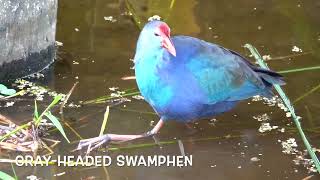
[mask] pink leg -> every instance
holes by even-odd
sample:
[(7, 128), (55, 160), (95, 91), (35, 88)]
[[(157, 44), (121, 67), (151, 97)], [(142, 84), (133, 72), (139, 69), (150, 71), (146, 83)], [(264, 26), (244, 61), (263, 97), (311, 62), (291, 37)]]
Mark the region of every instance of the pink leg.
[[(147, 132), (143, 134), (137, 135), (129, 135), (111, 134), (105, 134), (105, 135), (93, 138), (81, 140), (79, 143), (77, 150), (79, 150), (86, 146), (88, 146), (88, 152), (89, 152), (93, 149), (97, 148), (103, 144), (112, 141), (127, 141), (136, 139), (146, 137), (152, 136), (158, 133), (161, 128), (164, 124), (164, 122), (161, 118), (157, 124), (156, 124), (152, 130)], [(95, 146), (91, 148), (92, 145), (96, 145)]]

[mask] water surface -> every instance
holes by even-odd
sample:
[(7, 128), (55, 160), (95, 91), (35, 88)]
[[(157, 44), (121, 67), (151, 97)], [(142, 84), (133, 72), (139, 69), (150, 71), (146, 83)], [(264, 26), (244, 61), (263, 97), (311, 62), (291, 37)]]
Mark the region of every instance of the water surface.
[[(267, 106), (260, 102), (253, 102), (249, 100), (240, 104), (232, 111), (216, 117), (217, 121), (213, 126), (210, 121), (204, 120), (192, 125), (199, 131), (191, 135), (184, 125), (173, 122), (168, 123), (157, 137), (161, 141), (182, 139), (186, 154), (193, 154), (193, 166), (184, 168), (172, 167), (121, 167), (113, 166), (106, 168), (109, 179), (158, 179), (183, 180), (194, 179), (301, 179), (309, 175), (306, 169), (293, 163), (294, 156), (283, 154), (280, 140), (285, 140), (291, 137), (295, 137), (300, 149), (304, 148), (298, 133), (286, 131), (295, 127), (280, 108)], [(250, 55), (242, 46), (246, 43), (254, 44), (263, 56), (279, 57), (298, 54), (292, 51), (293, 46), (300, 47), (305, 55), (271, 61), (268, 66), (277, 71), (319, 65), (320, 59), (319, 49), (320, 41), (320, 2), (315, 0), (306, 0), (302, 2), (297, 0), (267, 1), (252, 0), (242, 1), (233, 0), (229, 1), (195, 0), (175, 1), (171, 8), (169, 8), (171, 1), (137, 1), (131, 1), (141, 19), (157, 14), (165, 18), (173, 34), (191, 35), (237, 51), (244, 55)], [(59, 2), (57, 32), (56, 40), (63, 42), (63, 47), (59, 47), (57, 58), (51, 78), (44, 83), (56, 91), (67, 93), (75, 81), (80, 81), (70, 100), (76, 103), (110, 94), (109, 87), (117, 87), (121, 90), (136, 88), (135, 81), (122, 81), (121, 77), (135, 74), (131, 68), (134, 64), (129, 60), (134, 57), (135, 46), (139, 31), (132, 17), (126, 15), (125, 1), (105, 0), (71, 0)], [(124, 134), (145, 132), (151, 128), (150, 123), (159, 119), (156, 115), (138, 112), (153, 112), (146, 102), (133, 100), (111, 109), (107, 128), (108, 132)], [(65, 109), (66, 120), (70, 121), (83, 138), (97, 137), (101, 125), (106, 104), (100, 104)], [(18, 168), (22, 177), (34, 173), (39, 177), (51, 180), (54, 173), (66, 172), (66, 174), (56, 179), (77, 179), (93, 176), (98, 179), (107, 179), (106, 171), (102, 168), (67, 168), (51, 166), (46, 168)], [(314, 71), (284, 74), (287, 84), (284, 88), (290, 98), (294, 100), (319, 84), (320, 71)], [(295, 104), (296, 112), (303, 117), (302, 124), (305, 128), (316, 128), (320, 126), (319, 95), (316, 91)], [(175, 144), (111, 152), (110, 156), (115, 157), (119, 154), (130, 155), (180, 155), (179, 144)], [(284, 134), (275, 129), (269, 133), (259, 133), (258, 128), (262, 124), (252, 117), (266, 113), (270, 116), (270, 124), (286, 129)], [(63, 142), (54, 150), (58, 153), (68, 154), (76, 145)], [(319, 147), (318, 131), (309, 134), (312, 145)], [(128, 144), (152, 143), (153, 139), (133, 141)], [(32, 107), (26, 109), (22, 107), (24, 116), (31, 116)], [(68, 136), (74, 141), (79, 139), (67, 129)], [(112, 16), (115, 22), (106, 21), (104, 17)], [(201, 141), (198, 139), (217, 137), (217, 139)], [(261, 161), (255, 162), (250, 160), (257, 156)], [(58, 133), (54, 138), (63, 138)]]

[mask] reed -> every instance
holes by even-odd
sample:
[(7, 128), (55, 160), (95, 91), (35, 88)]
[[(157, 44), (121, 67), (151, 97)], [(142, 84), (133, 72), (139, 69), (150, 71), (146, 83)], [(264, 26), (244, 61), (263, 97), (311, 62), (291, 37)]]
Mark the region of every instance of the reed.
[(104, 116), (103, 123), (102, 123), (100, 131), (99, 136), (102, 136), (104, 131), (105, 131), (107, 125), (107, 121), (109, 116), (109, 107), (108, 105), (104, 114)]
[[(275, 88), (278, 93), (283, 101), (285, 105), (288, 109), (292, 115), (292, 118), (304, 143), (305, 147), (306, 146), (308, 153), (311, 157), (315, 165), (318, 172), (319, 174), (320, 172), (320, 164), (319, 160), (316, 155), (311, 146), (301, 126), (301, 125), (300, 121), (301, 117), (298, 117), (295, 113), (294, 106), (293, 108), (292, 104), (289, 99), (285, 93), (279, 85), (274, 85)], [(259, 53), (255, 47), (250, 44), (246, 44), (244, 47), (249, 49), (249, 50), (254, 57), (258, 63), (262, 68), (269, 69), (267, 65), (264, 61)]]
[(294, 69), (286, 70), (278, 71), (278, 73), (283, 74), (290, 73), (301, 72), (315, 70), (319, 70), (320, 68), (320, 66), (313, 66), (311, 67), (307, 67)]
[(41, 125), (41, 121), (45, 115), (48, 118), (59, 131), (64, 137), (68, 142), (70, 142), (67, 137), (61, 124), (57, 117), (51, 114), (50, 110), (62, 99), (62, 96), (58, 94), (50, 104), (51, 105), (47, 106), (45, 110), (39, 115), (36, 101), (35, 100), (34, 114), (33, 121), (31, 122), (26, 123), (22, 125), (18, 126), (13, 130), (6, 134), (0, 137), (0, 142), (2, 142), (8, 138), (9, 137), (16, 134), (22, 130), (30, 127), (34, 125), (37, 130), (40, 125)]

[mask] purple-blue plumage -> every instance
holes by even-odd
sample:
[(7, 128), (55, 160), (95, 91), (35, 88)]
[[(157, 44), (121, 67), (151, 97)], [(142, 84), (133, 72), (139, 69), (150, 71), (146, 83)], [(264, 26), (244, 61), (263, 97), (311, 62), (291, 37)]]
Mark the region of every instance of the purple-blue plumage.
[(182, 122), (188, 122), (205, 118), (209, 118), (220, 113), (226, 112), (234, 107), (238, 101), (246, 99), (255, 95), (272, 96), (272, 84), (284, 84), (282, 76), (272, 71), (260, 68), (255, 66), (237, 53), (212, 43), (210, 43), (194, 38), (186, 36), (180, 36), (170, 37), (170, 28), (163, 22), (157, 20), (147, 23), (140, 34), (137, 44), (136, 53), (134, 59), (136, 80), (141, 93), (144, 98), (154, 109), (160, 117), (158, 123), (149, 131), (145, 133), (136, 135), (107, 134), (94, 138), (83, 140), (79, 143), (78, 150), (85, 146), (96, 148), (102, 144), (112, 141), (119, 141), (121, 142), (154, 135), (158, 133), (166, 120), (174, 120)]
[(170, 38), (170, 29), (164, 22), (158, 21), (151, 21), (143, 29), (138, 40), (135, 58), (134, 57), (136, 80), (139, 88), (146, 101), (150, 104), (163, 120), (173, 120), (187, 122), (210, 117), (229, 110), (233, 108), (238, 101), (246, 99), (255, 95), (272, 96), (272, 84), (284, 84), (282, 76), (272, 71), (266, 70), (255, 66), (237, 53), (217, 45), (200, 40), (196, 38), (185, 36), (177, 36)]

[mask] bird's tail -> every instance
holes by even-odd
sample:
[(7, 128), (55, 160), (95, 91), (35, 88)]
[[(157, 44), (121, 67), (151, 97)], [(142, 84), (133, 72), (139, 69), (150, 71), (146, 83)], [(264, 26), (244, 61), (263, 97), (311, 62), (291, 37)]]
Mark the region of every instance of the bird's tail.
[(262, 94), (263, 96), (268, 97), (268, 98), (273, 96), (274, 95), (272, 91), (272, 86), (273, 84), (284, 85), (286, 84), (283, 76), (273, 71), (257, 67), (253, 69), (259, 76), (262, 80), (266, 87), (264, 92)]

